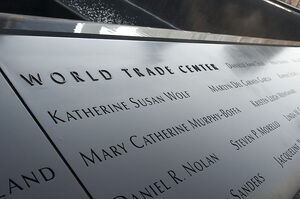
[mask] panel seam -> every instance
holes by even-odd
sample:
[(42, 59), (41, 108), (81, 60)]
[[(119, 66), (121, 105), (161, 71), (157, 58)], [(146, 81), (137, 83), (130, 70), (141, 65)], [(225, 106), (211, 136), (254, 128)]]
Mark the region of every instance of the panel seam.
[(42, 126), (25, 101), (12, 83), (8, 77), (4, 72), (0, 65), (0, 72), (3, 76), (9, 85), (23, 105), (33, 119), (36, 123), (47, 139), (60, 157), (63, 161), (64, 163), (71, 172), (79, 184), (83, 189), (90, 199), (93, 199), (92, 195), (89, 192), (85, 186), (79, 178), (75, 172), (65, 158), (48, 134), (46, 131)]

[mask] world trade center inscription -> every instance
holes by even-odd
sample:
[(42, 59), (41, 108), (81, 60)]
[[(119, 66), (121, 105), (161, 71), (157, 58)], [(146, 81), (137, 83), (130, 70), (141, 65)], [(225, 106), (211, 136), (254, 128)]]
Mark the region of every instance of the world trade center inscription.
[[(53, 198), (53, 189), (57, 189), (55, 198), (97, 198), (120, 199), (177, 198), (222, 198), (226, 199), (263, 198), (293, 198), (300, 188), (300, 68), (300, 49), (296, 47), (286, 47), (195, 43), (164, 41), (151, 41), (116, 39), (77, 38), (10, 35), (0, 35), (0, 62), (2, 78), (1, 83), (11, 92), (15, 91), (14, 100), (21, 105), (4, 108), (0, 116), (1, 134), (7, 141), (1, 141), (1, 157), (8, 157), (13, 154), (14, 158), (8, 158), (6, 164), (15, 166), (1, 168), (0, 198), (33, 198), (43, 192), (43, 198)], [(14, 103), (1, 89), (1, 107)], [(36, 145), (35, 150), (22, 150), (26, 139), (26, 145)], [(17, 141), (13, 152), (5, 150)], [(55, 170), (57, 179), (50, 182), (51, 176)], [(19, 108), (24, 111), (10, 115)], [(10, 120), (3, 120), (7, 116), (11, 116)], [(31, 126), (22, 124), (31, 122)], [(10, 131), (17, 135), (5, 133)], [(26, 191), (30, 184), (30, 192)]]

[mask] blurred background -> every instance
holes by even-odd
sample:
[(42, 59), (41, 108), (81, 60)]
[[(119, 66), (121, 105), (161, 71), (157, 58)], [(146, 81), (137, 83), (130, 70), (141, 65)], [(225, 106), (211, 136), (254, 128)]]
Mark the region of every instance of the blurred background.
[(0, 0), (0, 12), (49, 17), (90, 21), (101, 23), (131, 25), (138, 26), (162, 28), (174, 29), (232, 35), (256, 37), (274, 39), (300, 41), (300, 0), (196, 0)]

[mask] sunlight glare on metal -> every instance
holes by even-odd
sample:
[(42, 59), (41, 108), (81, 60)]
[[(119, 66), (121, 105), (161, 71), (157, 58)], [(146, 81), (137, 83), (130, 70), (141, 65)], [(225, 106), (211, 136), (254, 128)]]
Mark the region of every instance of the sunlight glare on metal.
[(82, 30), (85, 24), (86, 23), (77, 23), (77, 24), (74, 30), (74, 33), (81, 33)]
[(263, 0), (266, 2), (277, 7), (287, 11), (289, 12), (293, 12), (291, 10), (280, 5), (274, 2), (267, 0)]

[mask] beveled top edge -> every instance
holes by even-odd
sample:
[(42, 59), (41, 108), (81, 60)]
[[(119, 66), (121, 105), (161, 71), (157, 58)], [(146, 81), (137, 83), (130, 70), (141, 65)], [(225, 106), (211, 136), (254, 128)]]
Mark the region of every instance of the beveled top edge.
[(64, 33), (91, 34), (107, 36), (120, 36), (144, 38), (176, 39), (183, 40), (188, 40), (200, 42), (211, 42), (226, 43), (249, 44), (271, 45), (290, 46), (300, 46), (300, 42), (296, 41), (280, 40), (263, 38), (240, 36), (217, 34), (205, 32), (198, 32), (177, 30), (146, 27), (124, 25), (106, 24), (75, 20), (64, 19), (43, 17), (23, 15), (0, 13), (0, 29), (5, 30), (13, 30), (36, 31), (63, 32)]

